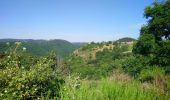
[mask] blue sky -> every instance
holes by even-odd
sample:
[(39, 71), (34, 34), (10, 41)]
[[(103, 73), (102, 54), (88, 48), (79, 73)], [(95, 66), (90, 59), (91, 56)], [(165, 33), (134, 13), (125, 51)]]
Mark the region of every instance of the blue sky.
[(115, 40), (124, 37), (129, 37), (138, 38), (141, 25), (145, 24), (146, 20), (143, 16), (144, 8), (150, 5), (155, 0), (0, 0), (0, 38), (6, 38), (29, 39), (64, 39), (73, 42), (107, 41), (111, 40)]

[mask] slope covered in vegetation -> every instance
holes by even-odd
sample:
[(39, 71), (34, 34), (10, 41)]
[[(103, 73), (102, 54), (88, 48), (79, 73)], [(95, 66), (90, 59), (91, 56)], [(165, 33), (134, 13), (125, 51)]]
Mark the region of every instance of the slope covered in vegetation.
[(136, 41), (136, 39), (128, 37), (124, 37), (124, 38), (119, 39), (114, 42), (132, 42)]
[(92, 43), (86, 45), (74, 51), (74, 53), (70, 56), (66, 58), (63, 62), (64, 65), (73, 73), (77, 73), (81, 74), (82, 77), (91, 78), (97, 78), (103, 77), (109, 75), (109, 73), (111, 73), (113, 69), (118, 67), (118, 65), (117, 64), (122, 61), (122, 59), (130, 57), (132, 53), (132, 50), (133, 42), (127, 43), (107, 42), (97, 43), (92, 42)]
[[(51, 51), (55, 51), (60, 57), (64, 57), (69, 55), (71, 53), (77, 48), (81, 46), (78, 45), (78, 46), (71, 43), (67, 41), (63, 40), (56, 39), (54, 40), (39, 40), (23, 39), (24, 40), (20, 39), (1, 39), (0, 42), (0, 51), (3, 52), (7, 50), (7, 48), (8, 50), (10, 45), (10, 47), (14, 46), (14, 43), (17, 42), (22, 42), (22, 47), (26, 48), (28, 53), (33, 54), (31, 55), (42, 56), (48, 55)], [(6, 44), (7, 42), (8, 44), (8, 45)]]

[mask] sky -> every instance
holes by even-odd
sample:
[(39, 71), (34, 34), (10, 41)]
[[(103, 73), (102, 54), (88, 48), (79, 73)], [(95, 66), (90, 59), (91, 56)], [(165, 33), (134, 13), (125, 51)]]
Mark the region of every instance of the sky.
[(62, 39), (67, 40), (71, 42), (89, 42), (93, 41), (97, 42), (106, 41), (112, 41), (123, 37), (127, 37), (138, 38), (141, 25), (145, 25), (147, 21), (144, 17), (144, 8), (152, 4), (155, 0), (0, 0), (0, 39), (8, 38), (21, 39)]

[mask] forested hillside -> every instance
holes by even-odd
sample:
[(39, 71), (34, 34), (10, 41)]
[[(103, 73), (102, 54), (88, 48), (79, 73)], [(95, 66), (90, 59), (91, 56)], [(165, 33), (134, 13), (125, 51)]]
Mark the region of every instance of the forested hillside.
[(118, 42), (120, 43), (114, 42), (107, 42), (95, 43), (93, 42), (86, 45), (74, 51), (74, 53), (65, 59), (63, 63), (70, 71), (71, 72), (75, 74), (80, 74), (81, 77), (85, 78), (94, 79), (98, 79), (102, 77), (107, 76), (112, 72), (114, 68), (118, 67), (120, 66), (116, 64), (118, 64), (124, 59), (131, 57), (132, 53), (132, 48), (135, 41), (130, 41), (132, 42)]
[(119, 39), (114, 42), (131, 42), (136, 41), (136, 39), (128, 37), (124, 37), (124, 38)]
[(21, 47), (24, 48), (26, 48), (27, 52), (28, 53), (29, 53), (36, 56), (43, 56), (47, 55), (52, 51), (56, 52), (59, 55), (57, 56), (63, 57), (67, 56), (71, 53), (77, 48), (81, 46), (82, 45), (79, 45), (73, 44), (67, 41), (63, 40), (56, 39), (54, 40), (39, 40), (23, 39), (1, 39), (0, 42), (0, 51), (3, 52), (4, 52), (10, 48), (13, 48), (11, 47), (15, 46), (15, 42), (20, 42), (22, 43)]

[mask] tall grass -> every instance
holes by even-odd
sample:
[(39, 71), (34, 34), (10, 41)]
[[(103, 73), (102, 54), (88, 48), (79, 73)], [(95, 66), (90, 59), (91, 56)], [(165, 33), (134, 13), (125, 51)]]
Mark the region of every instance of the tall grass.
[(169, 97), (162, 94), (156, 89), (152, 87), (147, 88), (143, 87), (140, 83), (135, 81), (127, 82), (123, 82), (112, 80), (107, 79), (103, 79), (99, 81), (89, 81), (85, 80), (81, 81), (81, 84), (79, 88), (77, 87), (75, 87), (76, 81), (74, 84), (73, 80), (70, 84), (70, 81), (67, 82), (61, 91), (61, 100), (168, 100), (169, 98)]

